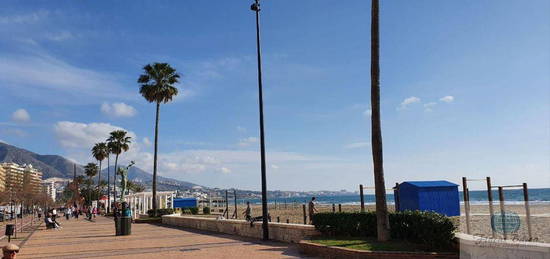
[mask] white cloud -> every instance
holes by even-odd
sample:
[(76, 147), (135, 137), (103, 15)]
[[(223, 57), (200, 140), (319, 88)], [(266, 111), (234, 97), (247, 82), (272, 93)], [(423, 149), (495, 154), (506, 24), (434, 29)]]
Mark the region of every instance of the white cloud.
[(367, 117), (371, 117), (372, 115), (372, 110), (370, 109), (368, 109), (364, 111), (363, 114), (363, 115)]
[(370, 143), (366, 142), (358, 142), (356, 143), (352, 143), (344, 146), (344, 148), (349, 149), (354, 149), (366, 147), (370, 146)]
[(224, 174), (228, 174), (232, 172), (231, 171), (229, 168), (223, 167), (221, 169), (220, 167), (220, 172)]
[(9, 143), (1, 139), (0, 138), (0, 143), (9, 144)]
[[(105, 123), (82, 123), (66, 121), (59, 121), (54, 126), (54, 131), (56, 134), (57, 139), (62, 146), (68, 148), (80, 148), (89, 149), (96, 143), (105, 141), (109, 137), (109, 133), (115, 130), (125, 130), (124, 128)], [(135, 141), (136, 137), (135, 133), (128, 131), (128, 135)]]
[(241, 126), (237, 126), (236, 128), (238, 132), (243, 133), (244, 133), (248, 130), (246, 128)]
[(433, 107), (437, 105), (437, 103), (433, 102), (428, 103), (424, 104), (425, 111), (427, 112), (431, 112)]
[(406, 109), (408, 105), (414, 104), (415, 103), (419, 103), (421, 101), (420, 98), (413, 96), (405, 99), (404, 99), (398, 108), (398, 110)]
[(0, 61), (0, 83), (4, 89), (17, 96), (23, 97), (36, 103), (59, 104), (74, 104), (95, 103), (97, 99), (102, 98), (133, 99), (138, 97), (137, 92), (129, 92), (122, 85), (116, 76), (107, 72), (100, 72), (72, 65), (51, 56), (38, 50), (34, 52), (21, 55), (14, 55), (7, 53), (0, 53), (3, 57)]
[(121, 102), (119, 103), (113, 103), (111, 104), (107, 103), (103, 103), (100, 108), (101, 112), (107, 115), (117, 117), (133, 117), (137, 112), (135, 108), (131, 106)]
[(274, 164), (271, 164), (271, 168), (277, 170), (275, 169), (279, 169), (279, 166)]
[(149, 139), (150, 138), (144, 137), (142, 141), (144, 145), (148, 147), (151, 146), (152, 143), (151, 142)]
[(439, 100), (443, 102), (450, 103), (454, 101), (454, 97), (452, 96), (445, 96), (439, 99)]
[(31, 118), (28, 112), (24, 109), (17, 109), (12, 115), (12, 120), (18, 122), (27, 122), (31, 120)]
[(58, 41), (58, 42), (67, 40), (72, 39), (75, 37), (71, 32), (65, 31), (60, 31), (62, 32), (54, 33), (50, 33), (46, 35), (46, 38), (52, 41)]
[(258, 142), (258, 138), (256, 137), (247, 137), (249, 138), (245, 138), (240, 140), (238, 145), (244, 147), (249, 146), (251, 144), (256, 143)]
[(45, 10), (41, 10), (39, 11), (26, 14), (22, 14), (9, 16), (0, 16), (0, 24), (26, 24), (39, 22), (49, 15), (49, 12)]

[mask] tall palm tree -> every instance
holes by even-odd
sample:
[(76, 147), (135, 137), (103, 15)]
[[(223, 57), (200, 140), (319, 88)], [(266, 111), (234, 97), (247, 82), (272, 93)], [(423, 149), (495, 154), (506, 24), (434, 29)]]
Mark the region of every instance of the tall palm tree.
[(153, 209), (156, 216), (157, 210), (156, 190), (157, 186), (157, 164), (158, 142), (159, 115), (160, 111), (160, 104), (170, 102), (172, 98), (178, 94), (178, 90), (174, 85), (179, 82), (180, 75), (176, 71), (176, 70), (166, 63), (154, 63), (146, 65), (143, 69), (144, 73), (139, 77), (138, 81), (141, 85), (140, 90), (140, 94), (148, 101), (152, 103), (156, 103), (155, 137), (154, 144), (154, 157), (153, 174), (152, 195)]
[(91, 194), (92, 194), (91, 190), (91, 186), (93, 183), (93, 177), (95, 177), (96, 176), (98, 172), (98, 168), (96, 164), (94, 163), (88, 163), (88, 164), (84, 166), (85, 174), (87, 177), (88, 175), (88, 200), (90, 205), (91, 203)]
[(131, 136), (126, 136), (127, 132), (123, 130), (116, 130), (112, 132), (111, 131), (110, 136), (107, 140), (109, 146), (112, 154), (115, 154), (115, 170), (113, 188), (114, 186), (114, 195), (115, 201), (117, 196), (116, 187), (116, 179), (117, 181), (116, 173), (118, 170), (118, 158), (121, 153), (129, 150), (129, 145), (131, 142)]
[(99, 161), (98, 178), (98, 182), (97, 186), (99, 194), (101, 196), (102, 192), (100, 188), (101, 176), (102, 162), (108, 155), (108, 147), (106, 143), (105, 142), (101, 142), (95, 144), (91, 151), (94, 158)]
[(383, 165), (382, 136), (381, 131), (380, 108), (380, 78), (379, 55), (379, 0), (372, 0), (371, 13), (371, 108), (372, 112), (371, 117), (371, 135), (374, 176), (377, 223), (377, 237), (379, 241), (386, 241), (390, 239), (390, 230), (389, 217), (387, 208), (385, 187)]

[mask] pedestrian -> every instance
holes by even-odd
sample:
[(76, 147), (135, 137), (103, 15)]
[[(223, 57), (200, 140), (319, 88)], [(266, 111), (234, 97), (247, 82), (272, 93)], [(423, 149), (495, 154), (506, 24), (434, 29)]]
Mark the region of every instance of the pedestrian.
[(2, 248), (3, 255), (2, 259), (15, 259), (20, 249), (17, 245), (13, 244), (8, 244)]
[(69, 220), (70, 218), (70, 216), (72, 213), (70, 206), (69, 208), (67, 208), (65, 212), (65, 216), (66, 220)]
[(250, 203), (251, 202), (247, 201), (247, 207), (243, 213), (242, 213), (245, 217), (246, 221), (250, 221), (251, 219), (251, 212)]
[(317, 197), (312, 197), (310, 202), (309, 203), (309, 220), (310, 224), (312, 224), (312, 220), (314, 213), (318, 212), (316, 208), (315, 207), (315, 202), (314, 202), (316, 198)]

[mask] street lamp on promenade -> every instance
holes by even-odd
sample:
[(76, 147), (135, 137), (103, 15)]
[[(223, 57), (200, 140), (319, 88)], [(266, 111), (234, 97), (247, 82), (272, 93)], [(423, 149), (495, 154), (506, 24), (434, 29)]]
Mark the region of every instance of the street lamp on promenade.
[(266, 173), (265, 145), (264, 136), (263, 106), (262, 85), (262, 74), (261, 59), (260, 36), (260, 32), (259, 17), (260, 7), (259, 0), (255, 0), (255, 1), (251, 6), (251, 10), (255, 11), (256, 17), (256, 36), (257, 50), (258, 72), (259, 105), (260, 136), (261, 160), (261, 173), (262, 195), (262, 218), (263, 240), (269, 240), (268, 216), (267, 201)]

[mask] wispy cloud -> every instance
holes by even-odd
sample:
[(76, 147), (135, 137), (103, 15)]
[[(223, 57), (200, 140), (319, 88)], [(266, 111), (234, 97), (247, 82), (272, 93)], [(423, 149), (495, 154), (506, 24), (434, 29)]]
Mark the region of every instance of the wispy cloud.
[(407, 108), (410, 105), (416, 103), (420, 103), (421, 99), (417, 97), (413, 96), (412, 96), (403, 100), (398, 108), (398, 110), (402, 110)]
[(345, 149), (355, 149), (362, 148), (370, 146), (370, 143), (366, 142), (355, 142), (357, 143), (352, 143), (344, 146)]
[(5, 16), (0, 16), (0, 24), (24, 24), (35, 23), (40, 21), (47, 17), (49, 15), (49, 11), (45, 10), (40, 10), (38, 11), (29, 13), (21, 14), (17, 14)]
[(31, 118), (28, 112), (24, 109), (18, 109), (12, 113), (12, 120), (16, 122), (28, 122), (32, 119)]
[(434, 102), (430, 102), (425, 104), (424, 103), (424, 107), (426, 112), (430, 112), (434, 110), (431, 109), (438, 104)]
[(450, 103), (454, 101), (454, 97), (452, 96), (445, 96), (439, 99), (442, 102)]
[(135, 108), (131, 106), (121, 102), (119, 103), (114, 103), (110, 104), (106, 102), (102, 104), (100, 108), (101, 112), (107, 115), (115, 117), (131, 117), (136, 116), (137, 112)]
[(258, 142), (258, 138), (256, 137), (246, 137), (248, 138), (240, 139), (240, 140), (238, 144), (239, 146), (244, 147), (248, 146), (254, 143), (256, 143)]

